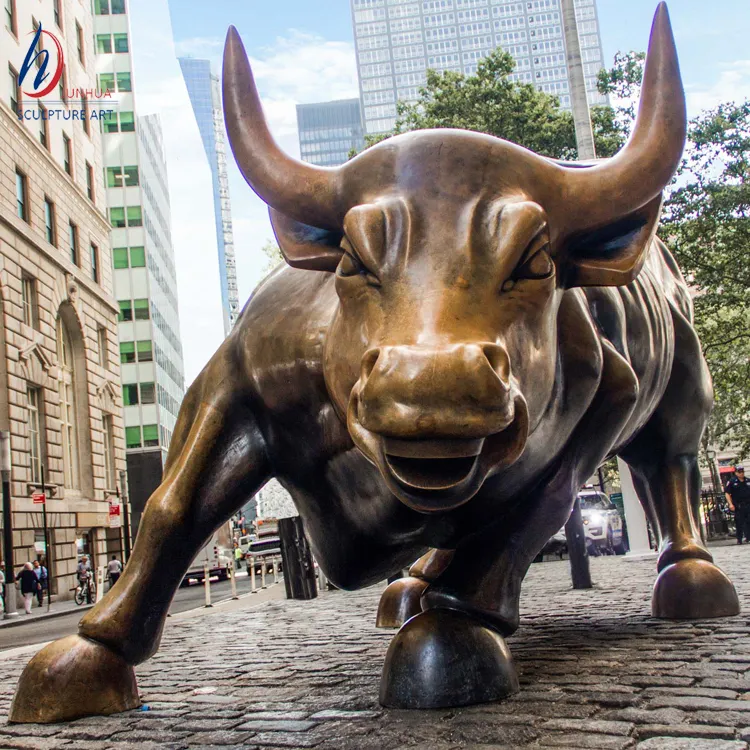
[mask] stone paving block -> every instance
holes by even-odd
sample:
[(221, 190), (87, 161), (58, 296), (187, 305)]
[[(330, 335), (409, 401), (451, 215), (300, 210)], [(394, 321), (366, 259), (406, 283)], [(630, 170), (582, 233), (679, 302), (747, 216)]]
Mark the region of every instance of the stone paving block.
[(291, 732), (292, 733), (305, 732), (317, 724), (312, 721), (280, 720), (253, 720), (242, 723), (237, 728), (242, 730), (262, 732), (267, 731)]
[(633, 746), (633, 742), (631, 738), (620, 737), (609, 735), (588, 733), (582, 734), (560, 734), (550, 733), (544, 737), (543, 744), (544, 747), (569, 747), (582, 748), (596, 750), (623, 750)]
[(630, 735), (634, 727), (634, 723), (619, 721), (611, 721), (592, 719), (587, 720), (567, 719), (554, 719), (543, 722), (540, 728), (545, 730), (574, 732), (572, 731), (588, 732), (599, 734), (608, 734), (626, 736)]
[(190, 746), (198, 746), (202, 748), (213, 746), (219, 746), (223, 748), (240, 746), (245, 748), (250, 747), (258, 747), (249, 741), (253, 733), (244, 733), (240, 732), (219, 730), (210, 732), (197, 732), (187, 737), (184, 741)]
[(674, 725), (647, 725), (639, 726), (636, 731), (639, 739), (646, 739), (650, 737), (660, 737), (664, 736), (675, 737), (686, 737), (693, 738), (733, 740), (737, 737), (735, 727), (690, 724)]
[(692, 738), (654, 737), (638, 743), (635, 750), (747, 750), (748, 746), (746, 742), (740, 741), (734, 741)]
[(281, 732), (267, 732), (253, 735), (250, 741), (261, 748), (272, 747), (299, 748), (306, 748), (315, 747), (323, 741), (323, 737), (315, 737), (310, 735), (288, 734)]

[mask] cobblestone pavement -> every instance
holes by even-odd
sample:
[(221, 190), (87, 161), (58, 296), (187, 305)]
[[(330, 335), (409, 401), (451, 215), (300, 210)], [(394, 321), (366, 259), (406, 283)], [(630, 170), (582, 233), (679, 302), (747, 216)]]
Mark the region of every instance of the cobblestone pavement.
[(748, 750), (750, 727), (750, 546), (714, 549), (716, 560), (734, 580), (744, 604), (744, 613), (736, 618), (678, 623), (652, 620), (648, 614), (655, 562), (605, 558), (592, 559), (594, 591), (571, 592), (567, 561), (533, 565), (524, 589), (522, 628), (510, 641), (522, 681), (522, 693), (505, 702), (462, 709), (408, 712), (382, 709), (377, 702), (380, 669), (391, 634), (373, 626), (380, 587), (354, 593), (332, 592), (312, 602), (271, 601), (251, 612), (221, 612), (170, 622), (158, 655), (137, 669), (142, 696), (151, 709), (51, 726), (10, 726), (4, 723), (14, 685), (30, 654), (11, 656), (0, 662), (0, 748), (96, 750), (211, 748), (304, 748), (373, 750), (475, 748), (498, 750), (521, 748), (574, 748), (662, 750)]

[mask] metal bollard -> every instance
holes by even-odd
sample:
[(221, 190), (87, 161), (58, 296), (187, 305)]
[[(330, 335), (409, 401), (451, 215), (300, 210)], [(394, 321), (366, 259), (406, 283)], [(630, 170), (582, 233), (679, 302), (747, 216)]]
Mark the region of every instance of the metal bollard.
[(96, 570), (96, 592), (95, 603), (99, 603), (104, 595), (105, 573), (105, 568), (102, 566), (98, 566)]
[(318, 583), (320, 591), (325, 591), (326, 587), (326, 583), (327, 583), (325, 575), (321, 567), (318, 564)]
[(274, 584), (277, 584), (279, 581), (279, 576), (278, 569), (279, 567), (278, 558), (274, 555), (272, 564), (273, 568)]
[(256, 580), (255, 559), (254, 555), (249, 558), (250, 562), (250, 567), (251, 589), (251, 593), (257, 593)]
[(267, 564), (265, 556), (263, 556), (259, 559), (261, 559), (261, 589), (267, 589), (268, 587), (266, 583), (266, 570)]
[(208, 563), (204, 563), (204, 578), (205, 600), (205, 608), (214, 606), (211, 603), (210, 580), (210, 571)]
[(238, 599), (237, 591), (237, 587), (235, 573), (234, 564), (232, 563), (229, 568), (230, 574), (231, 587), (232, 595), (232, 599), (234, 600)]

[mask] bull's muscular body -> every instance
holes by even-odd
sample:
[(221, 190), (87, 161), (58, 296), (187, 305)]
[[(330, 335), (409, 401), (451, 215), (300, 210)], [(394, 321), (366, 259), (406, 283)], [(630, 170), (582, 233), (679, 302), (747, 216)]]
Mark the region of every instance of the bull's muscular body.
[[(577, 489), (608, 455), (620, 454), (632, 467), (637, 491), (661, 540), (653, 614), (676, 618), (724, 616), (738, 613), (737, 594), (701, 542), (694, 511), (699, 495), (698, 445), (712, 401), (710, 380), (692, 325), (689, 292), (669, 252), (655, 237), (663, 189), (673, 175), (685, 141), (685, 108), (668, 17), (662, 4), (652, 33), (639, 116), (630, 142), (616, 158), (585, 170), (557, 164), (493, 137), (447, 130), (409, 134), (381, 143), (335, 171), (295, 163), (279, 151), (268, 133), (247, 60), (236, 32), (230, 32), (225, 59), (224, 93), (228, 128), (236, 158), (251, 186), (272, 206), (272, 222), (289, 267), (276, 272), (256, 291), (234, 330), (187, 393), (176, 427), (163, 482), (148, 503), (131, 560), (113, 590), (82, 621), (79, 635), (51, 644), (33, 658), (22, 676), (10, 715), (13, 721), (52, 721), (89, 713), (109, 713), (138, 705), (133, 666), (155, 652), (171, 598), (192, 558), (210, 533), (274, 475), (295, 499), (323, 570), (340, 587), (353, 588), (377, 582), (425, 553), (409, 578), (390, 584), (381, 601), (380, 624), (403, 624), (387, 653), (380, 698), (386, 706), (435, 707), (496, 700), (519, 688), (504, 637), (517, 627), (520, 585), (532, 559), (569, 515)], [(72, 678), (87, 685), (86, 695), (64, 693)]]

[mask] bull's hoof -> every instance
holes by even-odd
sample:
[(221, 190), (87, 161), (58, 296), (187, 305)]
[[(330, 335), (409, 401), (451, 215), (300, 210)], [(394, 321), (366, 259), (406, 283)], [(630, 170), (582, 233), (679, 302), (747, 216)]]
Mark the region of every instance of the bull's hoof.
[(72, 635), (51, 643), (33, 657), (22, 673), (10, 708), (9, 723), (50, 723), (68, 721), (90, 715), (108, 715), (136, 708), (140, 705), (134, 669), (112, 650), (100, 644), (77, 635)]
[(380, 688), (380, 703), (386, 707), (416, 709), (454, 707), (501, 700), (518, 691), (518, 680), (510, 652), (502, 636), (467, 614), (455, 610), (435, 608), (425, 611), (409, 620), (394, 637), (387, 652)]
[(428, 582), (412, 577), (407, 577), (396, 580), (387, 586), (380, 599), (376, 620), (376, 626), (380, 628), (399, 628), (409, 619), (421, 612), (420, 599), (422, 594), (428, 586)]
[(652, 613), (654, 617), (676, 620), (714, 618), (737, 615), (741, 611), (736, 591), (731, 581), (720, 569), (713, 564), (704, 560), (694, 559), (683, 559), (664, 568), (655, 581), (652, 599)]

